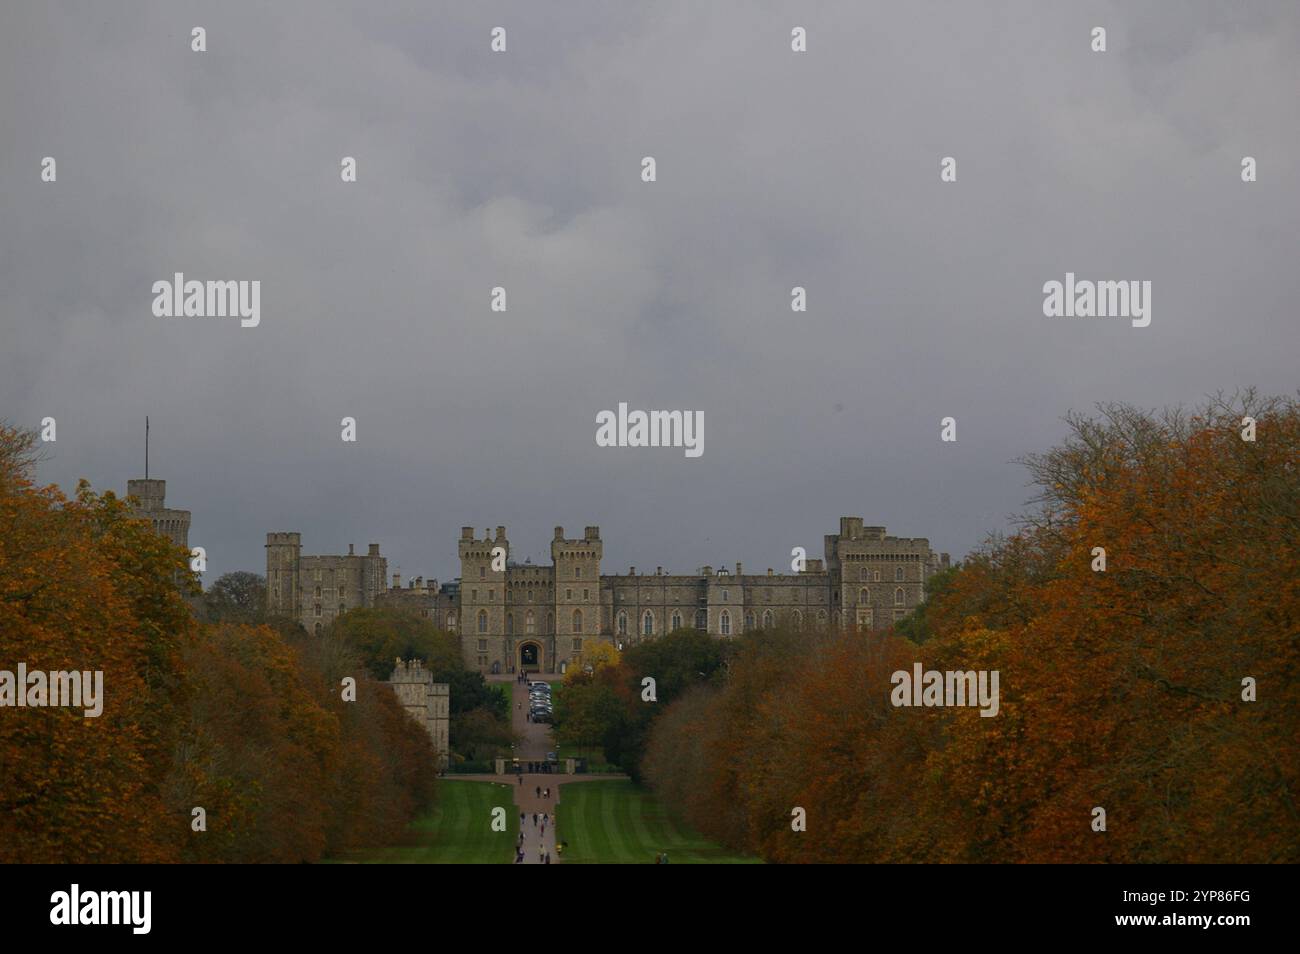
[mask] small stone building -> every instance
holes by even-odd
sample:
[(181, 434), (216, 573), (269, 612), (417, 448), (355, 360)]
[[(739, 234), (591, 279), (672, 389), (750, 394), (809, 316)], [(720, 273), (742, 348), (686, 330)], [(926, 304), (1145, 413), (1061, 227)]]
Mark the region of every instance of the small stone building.
[(397, 658), (395, 662), (395, 668), (389, 681), (404, 708), (410, 716), (426, 728), (438, 755), (439, 768), (446, 768), (449, 754), (449, 685), (445, 683), (434, 683), (432, 672), (424, 668), (422, 661), (418, 659), (407, 661)]

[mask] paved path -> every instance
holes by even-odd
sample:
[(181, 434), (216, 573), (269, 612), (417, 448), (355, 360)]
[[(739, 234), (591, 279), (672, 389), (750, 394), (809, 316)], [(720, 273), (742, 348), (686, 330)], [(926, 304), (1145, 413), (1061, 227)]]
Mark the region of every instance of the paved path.
[[(460, 779), (510, 783), (513, 790), (516, 810), (525, 814), (519, 829), (524, 835), (524, 864), (540, 864), (542, 851), (550, 853), (551, 864), (561, 863), (563, 857), (555, 852), (554, 808), (560, 801), (561, 786), (581, 782), (625, 778), (625, 775), (578, 775), (526, 773), (521, 776), (475, 775), (455, 776)], [(511, 687), (512, 727), (522, 740), (516, 751), (520, 762), (545, 761), (547, 752), (556, 751), (548, 724), (528, 722), (527, 715), (529, 698), (527, 685), (515, 682), (513, 676), (501, 676), (491, 680), (509, 682)], [(550, 797), (538, 796), (538, 789), (544, 790), (550, 788)], [(550, 816), (544, 827), (540, 816), (544, 813)], [(535, 825), (533, 818), (534, 812), (539, 816)]]

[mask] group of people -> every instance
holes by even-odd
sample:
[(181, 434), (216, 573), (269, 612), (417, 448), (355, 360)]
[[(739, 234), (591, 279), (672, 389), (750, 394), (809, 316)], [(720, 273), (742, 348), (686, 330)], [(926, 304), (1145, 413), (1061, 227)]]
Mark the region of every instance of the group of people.
[[(551, 864), (550, 852), (546, 851), (543, 843), (547, 824), (551, 822), (548, 812), (532, 812), (532, 819), (533, 827), (538, 830), (539, 841), (538, 852), (538, 862), (544, 864)], [(516, 849), (516, 864), (523, 863), (525, 855), (524, 845), (526, 824), (528, 816), (527, 812), (520, 812), (520, 829)], [(565, 843), (561, 842), (557, 847), (557, 854), (562, 852)], [(545, 790), (549, 797), (549, 789)], [(539, 795), (542, 790), (538, 788)]]
[(533, 774), (558, 774), (558, 763), (547, 761), (529, 761), (518, 766), (519, 784), (523, 785), (522, 775), (526, 773)]

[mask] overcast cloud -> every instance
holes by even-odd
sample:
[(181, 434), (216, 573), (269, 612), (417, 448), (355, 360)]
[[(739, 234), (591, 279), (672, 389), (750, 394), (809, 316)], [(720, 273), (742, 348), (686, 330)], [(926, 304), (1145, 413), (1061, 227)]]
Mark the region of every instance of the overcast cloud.
[[(210, 573), (263, 568), (266, 531), (301, 530), (306, 553), (376, 542), (403, 576), (455, 577), (458, 527), (507, 525), (516, 558), (548, 561), (552, 526), (601, 525), (607, 571), (729, 565), (788, 567), (792, 545), (820, 556), (822, 536), (849, 514), (961, 556), (1020, 509), (1030, 492), (1015, 457), (1059, 441), (1065, 412), (1116, 399), (1154, 408), (1252, 384), (1274, 394), (1296, 389), (1300, 122), (1300, 6), (1294, 3), (727, 3), (691, 2), (5, 4), (0, 11), (0, 416), (30, 427), (53, 415), (59, 434), (40, 479), (120, 491), (143, 470), (143, 419), (152, 419), (151, 475), (167, 479), (168, 504), (193, 510), (191, 543), (208, 549)], [(704, 411), (704, 454), (596, 447), (595, 414), (618, 403)], [(262, 280), (261, 325), (154, 317), (151, 285), (179, 270), (189, 278)], [(1065, 276), (1152, 281), (1152, 325), (1044, 318), (1042, 284)], [(939, 158), (957, 157), (958, 182), (939, 183)], [(939, 442), (940, 418), (957, 417), (958, 443)], [(508, 313), (488, 311), (494, 285), (508, 288)], [(340, 182), (341, 157), (357, 157), (359, 182)], [(1109, 51), (1090, 52), (1089, 29), (1106, 26)], [(508, 53), (489, 52), (489, 30), (507, 28)], [(808, 313), (790, 312), (793, 285), (808, 288)], [(808, 53), (789, 51), (794, 25), (808, 28)], [(190, 52), (191, 27), (207, 28), (208, 53)], [(1244, 155), (1258, 158), (1259, 182), (1240, 182)], [(358, 419), (358, 443), (340, 441), (341, 417)], [(40, 160), (57, 158), (58, 183), (40, 182)], [(639, 181), (644, 155), (658, 159), (658, 182)]]

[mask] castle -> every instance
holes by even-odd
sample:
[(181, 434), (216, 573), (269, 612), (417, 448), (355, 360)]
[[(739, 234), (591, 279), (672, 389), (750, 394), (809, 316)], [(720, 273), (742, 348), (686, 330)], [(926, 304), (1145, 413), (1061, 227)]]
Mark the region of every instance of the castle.
[(427, 730), (437, 754), (440, 767), (446, 767), (449, 752), (449, 685), (445, 683), (434, 683), (431, 671), (425, 669), (419, 658), (407, 662), (398, 657), (389, 682), (406, 712)]
[(437, 627), (459, 635), (466, 664), (485, 673), (532, 671), (555, 673), (581, 661), (585, 641), (612, 642), (621, 647), (683, 628), (693, 628), (724, 638), (778, 623), (880, 631), (908, 614), (924, 600), (927, 580), (949, 565), (949, 554), (932, 551), (928, 539), (888, 536), (884, 527), (864, 526), (861, 517), (843, 517), (838, 533), (824, 536), (824, 559), (810, 559), (795, 573), (746, 574), (739, 562), (733, 571), (705, 566), (692, 574), (649, 573), (601, 574), (603, 547), (598, 526), (588, 526), (581, 537), (569, 538), (556, 526), (549, 567), (511, 561), (505, 526), (477, 537), (473, 528), (463, 527), (459, 541), (460, 579), (443, 585), (417, 577), (404, 588), (398, 575), (386, 586), (386, 561), (373, 543), (366, 555), (303, 556), (299, 533), (267, 533), (267, 604), (270, 612), (296, 619), (310, 632), (321, 632), (333, 618), (355, 606), (397, 606), (429, 620)]

